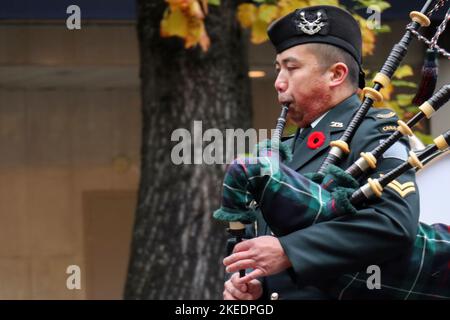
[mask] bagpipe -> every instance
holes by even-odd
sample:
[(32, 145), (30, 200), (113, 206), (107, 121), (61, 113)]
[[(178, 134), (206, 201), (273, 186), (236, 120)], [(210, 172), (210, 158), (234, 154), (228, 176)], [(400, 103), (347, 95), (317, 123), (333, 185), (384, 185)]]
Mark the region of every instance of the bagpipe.
[[(450, 17), (450, 8), (432, 40), (428, 40), (419, 34), (418, 29), (430, 25), (430, 16), (449, 0), (428, 0), (420, 12), (414, 10), (410, 15), (412, 20), (400, 42), (395, 45), (380, 71), (374, 78), (374, 86), (363, 88), (364, 100), (339, 140), (330, 142), (330, 150), (317, 173), (303, 175), (289, 168), (280, 160), (287, 161), (292, 157), (291, 150), (280, 140), (286, 121), (288, 106), (284, 104), (272, 138), (256, 146), (255, 157), (237, 158), (228, 167), (224, 178), (221, 207), (213, 213), (214, 218), (229, 223), (229, 233), (239, 242), (245, 234), (245, 225), (256, 221), (258, 208), (275, 236), (282, 236), (318, 223), (329, 221), (347, 215), (357, 214), (357, 210), (378, 197), (382, 197), (384, 188), (408, 170), (421, 169), (431, 159), (448, 154), (450, 142), (450, 130), (434, 139), (433, 144), (418, 152), (410, 152), (407, 161), (378, 178), (369, 178), (366, 183), (359, 183), (361, 178), (375, 168), (383, 153), (403, 137), (413, 135), (411, 128), (424, 118), (429, 118), (450, 100), (450, 84), (445, 85), (432, 95), (433, 89), (421, 89), (419, 112), (406, 123), (399, 119), (397, 130), (373, 150), (361, 153), (360, 158), (345, 171), (338, 167), (339, 162), (350, 153), (349, 144), (374, 102), (383, 100), (381, 88), (388, 86), (394, 73), (407, 53), (408, 46), (414, 36), (425, 42), (434, 53), (449, 57), (448, 53), (437, 45), (437, 40), (444, 30)], [(398, 257), (383, 263), (383, 273), (381, 298), (450, 299), (450, 226), (438, 223), (430, 225), (419, 222), (416, 240), (410, 251), (399, 253)], [(343, 274), (327, 290), (332, 297), (340, 298), (344, 295), (357, 297), (362, 292), (367, 290), (366, 281), (357, 274)], [(240, 270), (241, 278), (246, 270)]]

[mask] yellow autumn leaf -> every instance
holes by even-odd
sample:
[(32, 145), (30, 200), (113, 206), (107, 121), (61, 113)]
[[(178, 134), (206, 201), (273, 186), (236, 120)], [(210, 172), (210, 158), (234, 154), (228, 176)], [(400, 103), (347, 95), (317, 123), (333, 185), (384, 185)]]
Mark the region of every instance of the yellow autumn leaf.
[(362, 52), (363, 56), (371, 55), (374, 53), (376, 38), (375, 32), (371, 29), (368, 27), (367, 20), (366, 20), (362, 17), (356, 14), (353, 15), (353, 16), (359, 24), (360, 26), (362, 37)]
[(204, 31), (204, 25), (203, 20), (195, 18), (196, 17), (190, 17), (188, 21), (188, 30), (187, 34), (185, 38), (185, 48), (190, 48), (198, 44), (199, 44), (200, 39), (202, 34), (202, 31)]
[(373, 55), (375, 47), (376, 37), (374, 31), (368, 28), (364, 28), (362, 31), (362, 35), (363, 45), (362, 52), (363, 56), (372, 55)]
[(178, 36), (184, 38), (188, 33), (188, 20), (187, 18), (180, 9), (174, 10), (166, 9), (164, 16), (160, 24), (160, 35), (163, 37)]
[(194, 17), (190, 17), (188, 25), (189, 25), (188, 29), (188, 33), (185, 39), (185, 48), (191, 48), (199, 44), (203, 51), (205, 52), (209, 49), (210, 45), (210, 40), (207, 34), (204, 23), (203, 19), (198, 19)]
[(208, 13), (208, 0), (201, 0), (201, 4), (204, 12), (207, 16)]
[(394, 89), (394, 86), (391, 84), (390, 83), (387, 87), (383, 87), (380, 91), (381, 94), (383, 95), (384, 99), (383, 101), (375, 102), (373, 104), (374, 107), (377, 108), (383, 108), (391, 104), (391, 100)]
[(171, 10), (175, 11), (176, 10), (185, 10), (189, 8), (190, 4), (197, 0), (165, 0), (166, 4), (167, 2)]
[(257, 12), (257, 8), (254, 4), (246, 3), (245, 3), (238, 6), (237, 18), (243, 28), (250, 28), (256, 19)]
[(339, 1), (337, 0), (310, 0), (309, 3), (310, 6), (320, 5), (324, 5), (339, 6)]
[(204, 15), (201, 7), (199, 2), (197, 1), (193, 1), (189, 6), (189, 16), (194, 17), (198, 19), (204, 19)]
[(203, 22), (202, 27), (201, 33), (200, 35), (199, 42), (200, 46), (204, 52), (208, 51), (208, 50), (210, 46), (210, 40), (209, 36), (208, 36)]
[(169, 6), (170, 10), (177, 10), (182, 9), (181, 6), (182, 1), (178, 0), (165, 0), (165, 1)]
[(390, 83), (387, 87), (383, 87), (380, 91), (382, 94), (384, 98), (384, 100), (390, 100), (393, 92), (394, 90), (394, 86), (391, 84)]
[(396, 100), (400, 107), (408, 107), (412, 105), (412, 101), (415, 96), (415, 94), (397, 94), (396, 96)]
[(277, 18), (278, 14), (278, 7), (275, 5), (273, 5), (264, 4), (259, 7), (258, 12), (258, 18), (268, 24)]
[(404, 66), (399, 67), (395, 73), (394, 72), (394, 77), (398, 79), (401, 79), (405, 77), (412, 76), (413, 74), (413, 70), (411, 66), (407, 65), (402, 65)]
[[(376, 101), (373, 103), (373, 107), (376, 108), (385, 108), (386, 106), (387, 101)], [(364, 99), (364, 96), (362, 96), (362, 99)]]
[(264, 42), (268, 40), (267, 31), (268, 23), (258, 19), (253, 23), (252, 27), (251, 38), (251, 42), (255, 44), (259, 44)]
[(310, 1), (306, 0), (279, 0), (277, 4), (278, 4), (279, 10), (279, 17), (282, 17), (286, 15), (299, 8), (301, 8), (309, 6)]

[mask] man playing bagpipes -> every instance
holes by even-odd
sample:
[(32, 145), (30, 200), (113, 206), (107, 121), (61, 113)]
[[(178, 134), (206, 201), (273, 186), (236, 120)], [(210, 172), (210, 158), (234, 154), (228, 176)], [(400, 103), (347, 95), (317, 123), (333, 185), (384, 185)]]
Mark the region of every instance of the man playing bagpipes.
[[(365, 84), (361, 67), (361, 36), (358, 24), (346, 11), (331, 6), (316, 6), (295, 11), (273, 24), (269, 29), (269, 37), (277, 50), (276, 65), (278, 73), (275, 85), (280, 103), (289, 108), (289, 117), (300, 128), (295, 135), (270, 148), (261, 147), (259, 157), (251, 159), (236, 159), (229, 168), (224, 183), (222, 207), (214, 214), (216, 218), (227, 221), (239, 216), (238, 220), (250, 222), (256, 219), (254, 234), (246, 234), (252, 239), (236, 244), (233, 253), (224, 260), (228, 272), (235, 274), (225, 283), (224, 299), (254, 299), (271, 297), (277, 299), (352, 298), (381, 294), (375, 290), (368, 290), (365, 284), (366, 268), (372, 265), (380, 265), (382, 285), (384, 275), (394, 284), (389, 288), (382, 288), (390, 297), (423, 298), (421, 288), (415, 288), (419, 280), (399, 277), (404, 274), (420, 276), (411, 260), (418, 231), (419, 199), (414, 170), (407, 170), (384, 188), (382, 197), (354, 207), (348, 197), (358, 186), (358, 182), (338, 167), (329, 165), (325, 175), (314, 176), (310, 174), (320, 170), (331, 141), (337, 141), (335, 145), (349, 153), (338, 166), (345, 169), (349, 167), (360, 157), (360, 153), (376, 148), (398, 128), (396, 115), (387, 109), (367, 109), (361, 117), (355, 117), (362, 109), (361, 102), (356, 95), (357, 88)], [(376, 167), (358, 179), (363, 182), (369, 176), (375, 179), (397, 167), (408, 159), (408, 145), (405, 138), (399, 138), (378, 160)], [(388, 64), (386, 75), (378, 75), (378, 81), (383, 86), (398, 66), (399, 60)], [(372, 102), (380, 97), (375, 89), (365, 88), (365, 99)], [(349, 144), (339, 138), (347, 133), (349, 127), (357, 127)], [(447, 270), (440, 270), (435, 274), (436, 284), (449, 275)], [(278, 152), (285, 158), (285, 164), (279, 163), (276, 156)], [(434, 236), (435, 229), (428, 229), (421, 234)], [(248, 275), (235, 273), (242, 269), (249, 269)], [(419, 27), (420, 13), (413, 20)], [(262, 210), (254, 210), (255, 200)], [(355, 118), (359, 118), (358, 127), (354, 125)], [(288, 213), (297, 210), (297, 216)], [(420, 255), (418, 265), (422, 268)]]

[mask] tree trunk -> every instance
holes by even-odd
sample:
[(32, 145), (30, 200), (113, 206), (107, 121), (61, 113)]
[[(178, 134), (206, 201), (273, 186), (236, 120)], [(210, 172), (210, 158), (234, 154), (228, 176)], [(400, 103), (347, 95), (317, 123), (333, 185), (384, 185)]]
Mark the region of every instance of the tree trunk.
[(177, 38), (159, 38), (159, 26), (166, 3), (162, 0), (154, 1), (138, 0), (138, 35), (140, 44), (143, 117), (141, 178), (127, 281), (124, 295), (126, 299), (218, 299), (222, 298), (224, 268), (222, 262), (225, 252), (226, 236), (225, 225), (212, 220), (212, 212), (219, 207), (222, 180), (224, 175), (224, 165), (191, 164), (175, 165), (171, 160), (171, 151), (176, 142), (171, 141), (172, 132), (178, 128), (185, 128), (192, 133), (193, 122), (202, 120), (203, 132), (209, 128), (217, 128), (223, 132), (227, 128), (249, 128), (251, 123), (251, 107), (249, 87), (246, 43), (235, 16), (238, 1), (222, 0), (220, 7), (210, 6), (210, 12), (206, 19), (206, 27), (211, 39), (211, 46), (207, 54), (198, 49), (184, 49), (182, 40)]

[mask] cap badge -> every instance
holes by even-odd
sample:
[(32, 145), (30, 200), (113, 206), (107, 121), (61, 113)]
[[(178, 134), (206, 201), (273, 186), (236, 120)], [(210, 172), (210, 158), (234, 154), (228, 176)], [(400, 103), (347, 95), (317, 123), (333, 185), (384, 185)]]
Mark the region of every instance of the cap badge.
[(300, 14), (300, 21), (298, 21), (298, 26), (301, 30), (303, 32), (309, 35), (313, 35), (321, 31), (322, 27), (326, 26), (325, 25), (321, 20), (322, 20), (322, 14), (319, 10), (316, 15), (316, 19), (313, 21), (308, 21), (305, 16), (305, 12), (302, 11)]

